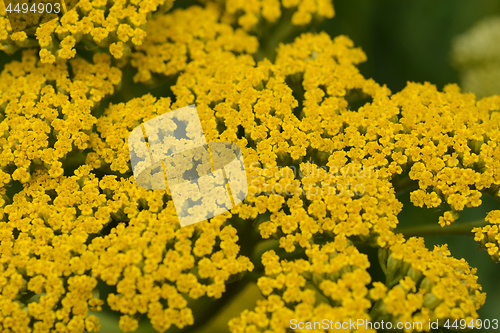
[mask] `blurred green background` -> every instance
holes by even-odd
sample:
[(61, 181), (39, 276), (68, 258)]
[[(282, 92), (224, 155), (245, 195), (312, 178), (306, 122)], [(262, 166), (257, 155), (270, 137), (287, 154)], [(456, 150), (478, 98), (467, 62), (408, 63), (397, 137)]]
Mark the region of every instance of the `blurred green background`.
[(391, 0), (340, 0), (334, 2), (336, 14), (334, 18), (324, 22), (320, 28), (333, 36), (344, 34), (350, 37), (356, 45), (361, 47), (367, 55), (368, 61), (359, 66), (362, 73), (381, 84), (386, 83), (393, 93), (402, 89), (408, 81), (422, 82), (427, 81), (437, 85), (440, 90), (445, 84), (458, 82), (458, 75), (450, 63), (451, 43), (454, 37), (465, 32), (483, 18), (500, 14), (500, 0), (407, 0), (403, 1)]

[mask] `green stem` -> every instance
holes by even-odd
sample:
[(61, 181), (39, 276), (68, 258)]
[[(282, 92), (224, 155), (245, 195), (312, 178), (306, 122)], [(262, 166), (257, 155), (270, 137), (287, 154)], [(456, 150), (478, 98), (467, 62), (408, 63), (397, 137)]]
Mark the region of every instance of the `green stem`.
[(405, 237), (418, 236), (448, 235), (470, 235), (473, 228), (478, 227), (483, 227), (488, 224), (484, 219), (469, 222), (459, 223), (456, 222), (450, 226), (442, 227), (436, 224), (411, 227), (404, 227), (394, 229), (395, 233), (402, 233)]
[(418, 188), (418, 182), (414, 180), (410, 179), (408, 176), (403, 178), (398, 178), (393, 181), (393, 185), (395, 189), (396, 194), (396, 198), (397, 197), (402, 194), (407, 192)]

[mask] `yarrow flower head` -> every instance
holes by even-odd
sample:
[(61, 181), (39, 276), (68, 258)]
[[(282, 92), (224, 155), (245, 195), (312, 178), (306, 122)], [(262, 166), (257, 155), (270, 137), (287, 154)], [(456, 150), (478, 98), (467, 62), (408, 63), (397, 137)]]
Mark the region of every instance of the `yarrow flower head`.
[[(3, 184), (8, 184), (12, 180), (27, 183), (31, 177), (30, 169), (39, 166), (46, 168), (53, 177), (61, 176), (64, 172), (64, 162), (69, 163), (68, 156), (72, 151), (82, 151), (88, 148), (89, 136), (97, 119), (91, 113), (104, 97), (114, 93), (116, 87), (121, 81), (121, 71), (110, 64), (110, 55), (95, 53), (92, 64), (81, 58), (75, 58), (68, 64), (61, 62), (49, 65), (43, 64), (33, 51), (25, 51), (21, 60), (8, 63), (0, 75), (0, 107), (2, 111), (1, 117), (0, 148), (0, 172)], [(69, 78), (69, 66), (74, 74)]]
[(147, 32), (147, 37), (141, 45), (135, 47), (131, 55), (131, 64), (138, 69), (133, 79), (144, 83), (154, 82), (152, 75), (159, 74), (170, 76), (185, 71), (188, 64), (195, 62), (204, 63), (207, 59), (207, 53), (233, 52), (238, 53), (255, 53), (258, 46), (257, 38), (252, 36), (240, 29), (234, 29), (228, 24), (219, 22), (222, 10), (216, 5), (209, 2), (205, 8), (194, 6), (184, 10), (176, 10), (165, 15), (159, 15), (148, 21)]
[(52, 20), (35, 28), (24, 31), (12, 32), (12, 28), (6, 14), (4, 3), (0, 3), (0, 50), (10, 54), (23, 47), (31, 47), (38, 44), (40, 48), (39, 55), (42, 63), (52, 63), (57, 59), (71, 59), (76, 55), (75, 44), (81, 42), (87, 49), (106, 48), (116, 58), (121, 58), (124, 52), (130, 52), (131, 45), (140, 45), (146, 35), (145, 28), (148, 16), (155, 12), (166, 12), (172, 5), (174, 0), (114, 1), (101, 1), (79, 0), (77, 6), (63, 14), (61, 18)]
[(327, 0), (254, 0), (250, 1), (236, 0), (216, 0), (216, 2), (222, 4), (225, 8), (225, 13), (222, 20), (241, 26), (245, 30), (254, 30), (258, 24), (262, 24), (265, 22), (273, 24), (281, 17), (291, 16), (291, 24), (299, 26), (308, 24), (314, 19), (318, 20), (322, 18), (332, 18), (334, 15), (334, 9), (331, 1)]
[[(7, 62), (0, 74), (0, 329), (7, 332), (75, 332), (106, 331), (100, 314), (117, 314), (116, 325), (125, 332), (138, 330), (146, 319), (158, 333), (202, 324), (243, 285), (253, 282), (262, 294), (255, 307), (245, 309), (227, 323), (231, 332), (289, 332), (294, 322), (313, 323), (327, 318), (333, 322), (354, 320), (423, 323), (422, 331), (429, 331), (428, 321), (475, 320), (486, 296), (477, 281), (476, 270), (463, 259), (456, 259), (444, 244), (428, 250), (422, 237), (406, 237), (400, 224), (403, 202), (398, 195), (406, 191), (413, 206), (443, 209), (434, 225), (444, 231), (460, 226), (459, 215), (465, 208), (481, 206), (485, 196), (500, 200), (500, 96), (492, 96), (478, 100), (452, 83), (440, 91), (430, 83), (410, 83), (397, 94), (361, 74), (357, 66), (366, 60), (366, 54), (346, 36), (331, 37), (325, 33), (299, 32), (320, 20), (334, 16), (331, 0), (265, 1), (206, 1), (171, 10), (172, 1), (82, 1), (60, 18), (29, 31), (13, 32), (0, 7), (0, 49), (10, 54), (23, 47), (20, 59)], [(181, 228), (170, 190), (149, 190), (136, 186), (127, 142), (131, 131), (157, 116), (195, 103), (207, 143), (230, 142), (241, 147), (248, 179), (248, 195), (241, 205), (205, 221)], [(492, 210), (474, 230), (475, 240), (499, 262), (499, 210)], [(264, 26), (286, 36), (287, 43), (272, 43), (263, 33)], [(188, 165), (175, 171), (185, 173)]]

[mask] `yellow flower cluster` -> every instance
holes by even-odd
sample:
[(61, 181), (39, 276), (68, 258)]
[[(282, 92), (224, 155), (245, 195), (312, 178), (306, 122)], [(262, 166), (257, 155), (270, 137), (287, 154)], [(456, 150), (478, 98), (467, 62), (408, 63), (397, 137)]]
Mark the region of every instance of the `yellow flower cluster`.
[[(456, 85), (449, 85), (440, 93), (433, 85), (411, 83), (400, 92), (388, 98), (388, 91), (363, 78), (350, 63), (357, 63), (365, 59), (363, 54), (337, 51), (341, 56), (335, 55), (335, 47), (320, 49), (327, 36), (321, 35), (312, 38), (303, 38), (279, 49), (276, 64), (287, 71), (287, 75), (300, 75), (299, 81), (304, 88), (303, 116), (300, 128), (310, 132), (311, 148), (330, 153), (328, 166), (342, 168), (348, 161), (362, 163), (366, 167), (375, 166), (380, 168), (380, 177), (390, 180), (404, 170), (408, 171), (411, 179), (418, 181), (419, 190), (412, 192), (411, 201), (418, 206), (436, 207), (445, 201), (451, 208), (440, 220), (441, 226), (453, 222), (464, 207), (478, 207), (481, 203), (481, 190), (490, 190), (496, 196), (500, 182), (500, 153), (496, 148), (499, 137), (498, 124), (498, 113), (492, 111), (500, 110), (500, 98), (496, 96), (475, 102), (473, 95), (461, 94)], [(349, 91), (357, 90), (370, 96), (372, 101), (355, 111), (345, 110), (348, 105)], [(337, 45), (349, 45), (350, 41), (339, 37)], [(282, 56), (282, 51), (288, 52), (294, 56)], [(299, 50), (310, 50), (301, 54)]]
[(484, 247), (495, 262), (500, 262), (500, 227), (499, 229), (500, 221), (500, 210), (495, 210), (490, 212), (489, 212), (485, 219), (489, 224), (483, 227), (477, 227), (472, 230), (475, 234), (475, 241), (479, 243), (483, 247)]
[(219, 3), (223, 4), (225, 8), (225, 14), (222, 20), (233, 23), (236, 23), (245, 30), (253, 30), (261, 22), (275, 23), (280, 17), (284, 16), (283, 12), (291, 14), (291, 23), (295, 25), (302, 25), (309, 24), (313, 19), (330, 18), (334, 16), (333, 0), (251, 0), (247, 1), (243, 0), (215, 0)]
[[(115, 176), (105, 176), (101, 179), (96, 178), (89, 165), (76, 169), (74, 176), (54, 178), (46, 172), (38, 171), (24, 189), (16, 195), (14, 203), (5, 207), (5, 213), (8, 217), (7, 223), (0, 223), (2, 270), (2, 309), (10, 309), (2, 314), (2, 331), (28, 332), (30, 326), (41, 332), (52, 330), (76, 332), (97, 331), (99, 327), (97, 319), (89, 311), (99, 311), (104, 301), (115, 311), (122, 313), (120, 328), (125, 331), (135, 330), (141, 315), (146, 314), (155, 329), (161, 332), (174, 325), (180, 328), (193, 324), (193, 315), (187, 304), (187, 298), (194, 300), (204, 295), (216, 298), (221, 297), (228, 279), (254, 267), (249, 259), (239, 254), (238, 238), (235, 228), (225, 222), (230, 214), (219, 215), (208, 223), (180, 228), (175, 213), (173, 202), (162, 192), (150, 191), (136, 187), (132, 178), (118, 180)], [(99, 280), (115, 288), (115, 292), (109, 294), (106, 300), (100, 299), (96, 289)], [(107, 229), (111, 231), (102, 236), (102, 231)]]
[(21, 192), (17, 194), (13, 203), (4, 208), (8, 217), (7, 221), (0, 224), (2, 239), (1, 255), (2, 293), (1, 301), (3, 310), (1, 324), (2, 331), (22, 332), (47, 332), (51, 330), (76, 332), (97, 331), (99, 327), (97, 317), (88, 314), (89, 309), (93, 311), (99, 310), (103, 303), (94, 292), (98, 281), (90, 272), (96, 261), (96, 254), (88, 250), (86, 243), (90, 235), (98, 233), (110, 212), (110, 207), (103, 206), (107, 199), (97, 191), (99, 180), (89, 173), (89, 167), (83, 166), (76, 172), (75, 176), (54, 178), (45, 171), (39, 170), (33, 175), (29, 184)]
[[(266, 183), (262, 178), (262, 188), (271, 189), (263, 192), (274, 193), (269, 196), (258, 196), (254, 198), (249, 198), (247, 202), (254, 202), (256, 206), (266, 206), (271, 213), (269, 221), (261, 223), (259, 227), (263, 238), (280, 238), (280, 245), (288, 252), (294, 251), (297, 245), (304, 248), (309, 248), (316, 242), (318, 237), (332, 239), (337, 235), (341, 235), (357, 239), (376, 246), (385, 246), (398, 222), (396, 217), (402, 207), (401, 203), (396, 199), (394, 191), (387, 181), (376, 177), (376, 172), (361, 170), (355, 170), (357, 165), (349, 164), (339, 169), (339, 174), (329, 174), (313, 165), (307, 164), (302, 167), (304, 177), (300, 180), (296, 180), (289, 177), (283, 177), (277, 172), (274, 177), (269, 179), (271, 184)], [(284, 199), (280, 194), (274, 194), (275, 190), (284, 188), (294, 196)], [(290, 213), (285, 213), (281, 206), (286, 206)]]
[(436, 246), (433, 251), (429, 251), (425, 246), (422, 238), (411, 238), (406, 241), (399, 237), (393, 245), (379, 251), (379, 258), (387, 280), (386, 284), (390, 289), (378, 295), (377, 311), (374, 316), (384, 317), (389, 316), (393, 322), (412, 322), (421, 323), (424, 328), (432, 321), (439, 320), (441, 324), (446, 319), (465, 319), (468, 324), (473, 319), (478, 318), (477, 310), (484, 304), (486, 294), (481, 292), (481, 287), (477, 282), (476, 269), (471, 267), (464, 259), (459, 260), (451, 257), (446, 245)]
[(137, 98), (125, 103), (111, 105), (99, 119), (97, 119), (96, 126), (97, 131), (91, 134), (89, 144), (93, 151), (87, 155), (87, 163), (96, 168), (102, 168), (108, 171), (117, 172), (124, 174), (131, 172), (130, 159), (127, 140), (130, 132), (138, 126), (150, 119), (160, 114), (170, 111), (170, 101), (167, 97), (157, 100), (150, 95), (146, 95), (141, 98)]
[(137, 68), (137, 73), (134, 78), (135, 81), (148, 82), (152, 79), (152, 73), (166, 75), (173, 75), (185, 70), (187, 64), (195, 63), (200, 64), (206, 63), (207, 53), (219, 52), (255, 53), (258, 46), (257, 38), (249, 35), (241, 29), (234, 30), (229, 24), (220, 23), (221, 9), (213, 3), (208, 3), (206, 7), (192, 6), (185, 10), (179, 9), (165, 15), (159, 15), (147, 22), (147, 36), (142, 45), (134, 47), (131, 57), (131, 65)]
[[(474, 95), (461, 93), (456, 85), (447, 85), (442, 93), (432, 85), (411, 83), (397, 94), (361, 75), (356, 66), (367, 58), (346, 36), (306, 33), (277, 49), (276, 61), (253, 59), (259, 45), (253, 29), (262, 22), (273, 23), (289, 14), (294, 25), (304, 25), (316, 17), (333, 17), (331, 0), (233, 1), (208, 2), (204, 8), (195, 6), (165, 14), (173, 1), (120, 1), (110, 2), (82, 0), (76, 9), (65, 14), (62, 19), (36, 28), (36, 41), (23, 32), (10, 34), (8, 20), (0, 16), (0, 47), (9, 53), (19, 47), (40, 46), (23, 53), (22, 60), (6, 64), (0, 75), (0, 330), (19, 332), (71, 332), (98, 331), (100, 324), (91, 311), (100, 311), (105, 303), (121, 315), (119, 325), (123, 331), (137, 330), (142, 315), (147, 316), (154, 329), (162, 333), (173, 326), (181, 328), (194, 324), (194, 310), (203, 297), (221, 298), (229, 282), (240, 278), (262, 262), (264, 271), (257, 284), (265, 297), (253, 311), (247, 310), (228, 324), (233, 332), (288, 332), (291, 318), (306, 323), (329, 317), (332, 321), (388, 319), (393, 322), (478, 318), (476, 311), (485, 299), (474, 272), (464, 260), (453, 259), (445, 246), (428, 251), (420, 238), (406, 240), (395, 232), (401, 207), (393, 182), (404, 173), (419, 186), (410, 196), (414, 206), (436, 207), (447, 204), (450, 208), (438, 221), (443, 226), (451, 224), (465, 207), (478, 207), (485, 191), (499, 199), (500, 177), (500, 96), (475, 101)], [(127, 138), (134, 128), (163, 113), (195, 103), (207, 142), (232, 142), (241, 147), (247, 172), (249, 193), (243, 204), (208, 221), (180, 228), (170, 192), (141, 189), (133, 181)], [(95, 107), (122, 84), (122, 71), (113, 65), (136, 68), (135, 82), (152, 83), (157, 77), (171, 76), (173, 98), (156, 98), (149, 94), (123, 103), (108, 105), (102, 114)], [(476, 239), (499, 261), (498, 210), (488, 214), (489, 226), (475, 229)], [(374, 264), (357, 248), (360, 243), (376, 248), (387, 282), (373, 281), (367, 269)], [(255, 260), (247, 243), (273, 237), (278, 245)], [(110, 53), (94, 53), (92, 63), (75, 54), (77, 45), (108, 47)], [(98, 283), (110, 290), (106, 298), (97, 292)]]
[(25, 31), (13, 32), (5, 10), (4, 2), (0, 2), (0, 49), (9, 54), (13, 53), (20, 48), (38, 46), (42, 49), (38, 52), (43, 63), (53, 63), (57, 59), (71, 59), (76, 55), (75, 45), (80, 42), (88, 49), (107, 48), (115, 58), (120, 58), (129, 51), (133, 45), (140, 45), (146, 35), (145, 29), (148, 18), (155, 12), (167, 11), (173, 5), (173, 0), (154, 0), (124, 1), (102, 1), (80, 0), (75, 8), (65, 13), (60, 20), (56, 19), (37, 27), (35, 33), (30, 29)]
[[(229, 322), (230, 332), (285, 332), (297, 322), (307, 323), (318, 332), (327, 332), (334, 328), (334, 324), (355, 322), (362, 326), (359, 330), (370, 332), (377, 332), (366, 321), (374, 322), (384, 320), (392, 323), (394, 328), (399, 323), (412, 323), (421, 327), (425, 331), (430, 331), (429, 322), (439, 320), (441, 324), (447, 319), (465, 319), (469, 322), (478, 317), (476, 310), (485, 303), (485, 295), (476, 281), (475, 269), (471, 269), (465, 261), (452, 258), (446, 246), (437, 247), (432, 251), (427, 250), (421, 238), (412, 238), (406, 242), (400, 237), (393, 236), (393, 246), (380, 250), (380, 257), (383, 270), (389, 280), (386, 284), (376, 281), (372, 283), (370, 275), (366, 270), (370, 265), (366, 255), (359, 252), (355, 246), (344, 238), (339, 237), (323, 246), (315, 245), (306, 251), (308, 260), (298, 259), (292, 261), (280, 260), (274, 251), (266, 252), (262, 257), (266, 276), (258, 279), (258, 286), (266, 299), (258, 302), (257, 307), (252, 311), (244, 310), (239, 317), (233, 319)], [(405, 328), (405, 332), (412, 332), (415, 325), (410, 328)]]
[(467, 207), (478, 207), (481, 203), (482, 190), (492, 190), (494, 195), (498, 195), (498, 185), (500, 181), (500, 164), (497, 146), (499, 135), (497, 122), (498, 114), (492, 111), (498, 110), (500, 106), (500, 99), (496, 97), (482, 100), (476, 103), (473, 95), (460, 93), (458, 87), (454, 85), (446, 86), (444, 92), (438, 92), (435, 87), (428, 84), (424, 85), (409, 84), (404, 90), (392, 97), (396, 107), (401, 108), (400, 122), (404, 131), (395, 135), (395, 148), (403, 153), (408, 160), (410, 178), (418, 181), (419, 189), (411, 193), (411, 200), (416, 206), (437, 207), (444, 201), (452, 207), (440, 219), (441, 226), (448, 225), (459, 217), (458, 212)]
[[(42, 64), (33, 50), (23, 52), (22, 61), (14, 61), (6, 65), (0, 75), (0, 185), (5, 186), (12, 179), (26, 184), (30, 179), (33, 168), (42, 167), (48, 169), (50, 175), (57, 177), (63, 174), (63, 162), (72, 151), (81, 151), (88, 148), (89, 136), (96, 121), (91, 112), (105, 96), (114, 93), (116, 87), (121, 81), (121, 72), (118, 68), (111, 66), (110, 56), (103, 53), (96, 53), (91, 64), (81, 58), (76, 58), (70, 61), (69, 66), (61, 62), (54, 64)], [(73, 77), (69, 78), (70, 69)]]
[[(481, 190), (488, 190), (498, 195), (498, 117), (499, 98), (485, 99), (476, 103), (472, 95), (461, 94), (455, 85), (447, 86), (443, 93), (430, 84), (410, 84), (401, 92), (391, 96), (388, 89), (362, 77), (354, 65), (364, 60), (364, 54), (358, 49), (352, 49), (352, 41), (342, 36), (332, 41), (326, 34), (304, 34), (293, 43), (279, 47), (275, 65), (265, 60), (257, 64), (247, 55), (209, 55), (206, 60), (214, 65), (208, 67), (194, 64), (181, 74), (173, 90), (180, 105), (196, 103), (200, 111), (206, 135), (212, 140), (234, 141), (244, 147), (244, 154), (250, 174), (250, 193), (245, 202), (232, 211), (244, 219), (253, 219), (269, 211), (269, 219), (259, 225), (262, 238), (277, 237), (285, 251), (293, 252), (297, 246), (310, 249), (321, 239), (332, 239), (337, 236), (346, 236), (369, 243), (381, 248), (388, 248), (396, 242), (393, 232), (401, 206), (395, 195), (391, 180), (405, 171), (419, 184), (419, 190), (412, 192), (411, 201), (418, 206), (438, 207), (444, 201), (453, 209), (440, 218), (441, 225), (450, 224), (463, 208), (480, 205)], [(440, 307), (437, 314), (429, 315), (435, 307), (419, 309), (433, 318), (467, 318), (476, 316), (475, 309), (482, 304), (479, 294), (473, 297), (460, 292), (461, 299), (468, 307), (460, 312)], [(349, 101), (357, 96), (366, 103), (355, 110)], [(299, 177), (289, 165), (299, 165), (305, 176)], [(452, 286), (463, 277), (449, 272)], [(431, 280), (441, 288), (450, 288), (445, 281)], [(421, 259), (439, 261), (434, 252)], [(480, 287), (470, 282), (470, 289), (474, 294)], [(356, 193), (356, 185), (362, 185), (363, 193)], [(472, 279), (474, 271), (466, 271), (467, 279)], [(327, 170), (317, 167), (326, 162)], [(432, 275), (422, 268), (422, 274)]]
[[(107, 48), (116, 59), (126, 59), (138, 45), (135, 62), (142, 62), (144, 68), (137, 73), (137, 78), (142, 81), (146, 71), (151, 71), (157, 58), (170, 64), (164, 69), (156, 69), (161, 73), (168, 74), (180, 70), (185, 62), (184, 58), (196, 59), (203, 55), (203, 48), (207, 51), (215, 48), (240, 52), (244, 50), (251, 52), (256, 52), (256, 40), (239, 29), (233, 32), (230, 24), (236, 24), (246, 31), (251, 30), (262, 20), (273, 23), (282, 16), (282, 11), (291, 12), (291, 23), (300, 26), (308, 24), (314, 19), (329, 18), (334, 16), (332, 0), (254, 0), (250, 1), (232, 0), (211, 2), (205, 0), (206, 10), (192, 6), (184, 13), (180, 11), (172, 16), (163, 14), (173, 5), (174, 0), (141, 0), (130, 3), (126, 1), (100, 1), (80, 0), (75, 8), (64, 13), (61, 19), (53, 20), (36, 28), (35, 33), (32, 29), (13, 33), (3, 1), (0, 5), (0, 50), (12, 55), (19, 48), (41, 46), (39, 54), (43, 63), (52, 63), (57, 59), (72, 59), (76, 53), (75, 45), (81, 42), (86, 49)], [(150, 46), (141, 46), (147, 34)]]
[(171, 200), (166, 203), (164, 193), (137, 189), (132, 180), (118, 181), (113, 178), (104, 178), (99, 186), (116, 202), (115, 207), (119, 208), (118, 214), (126, 215), (127, 224), (121, 223), (106, 236), (95, 239), (90, 246), (90, 250), (97, 254), (98, 261), (92, 272), (109, 285), (116, 285), (116, 292), (109, 295), (107, 301), (112, 310), (122, 313), (120, 328), (125, 331), (136, 330), (139, 316), (146, 314), (155, 329), (162, 332), (174, 325), (180, 328), (193, 324), (193, 314), (187, 304), (188, 300), (195, 300), (205, 295), (219, 299), (225, 291), (225, 284), (231, 278), (254, 267), (247, 257), (239, 255), (238, 237), (235, 228), (225, 222), (231, 215), (227, 213), (214, 218), (208, 223), (180, 228), (175, 213), (175, 209)]
[[(373, 303), (368, 298), (368, 285), (371, 280), (370, 274), (365, 270), (370, 266), (367, 256), (359, 252), (355, 246), (345, 238), (338, 238), (334, 241), (323, 246), (315, 245), (306, 251), (308, 260), (298, 259), (292, 261), (280, 260), (274, 251), (265, 252), (262, 258), (266, 276), (258, 279), (258, 285), (266, 299), (258, 302), (257, 306), (254, 311), (244, 310), (239, 317), (232, 319), (229, 323), (230, 331), (234, 333), (255, 332), (269, 332), (284, 333), (289, 331), (294, 322), (322, 322), (325, 318), (334, 322), (345, 322), (361, 320), (371, 320), (367, 311)], [(320, 330), (316, 327), (315, 332), (324, 332)], [(377, 332), (369, 329), (365, 332)]]

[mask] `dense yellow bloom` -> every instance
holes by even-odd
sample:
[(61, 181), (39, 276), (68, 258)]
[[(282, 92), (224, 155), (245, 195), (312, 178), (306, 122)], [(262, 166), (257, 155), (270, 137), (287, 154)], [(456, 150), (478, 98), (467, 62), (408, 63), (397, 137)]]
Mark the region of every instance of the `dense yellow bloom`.
[[(111, 65), (109, 54), (95, 53), (92, 65), (81, 58), (75, 58), (68, 64), (61, 62), (53, 64), (42, 64), (33, 51), (25, 51), (21, 62), (15, 61), (6, 65), (0, 76), (0, 110), (2, 110), (0, 128), (0, 173), (3, 186), (10, 182), (9, 169), (12, 179), (25, 183), (29, 181), (31, 176), (30, 168), (40, 166), (48, 169), (50, 175), (56, 177), (63, 174), (63, 162), (72, 151), (81, 151), (88, 148), (90, 134), (96, 119), (91, 112), (105, 96), (114, 93), (116, 86), (121, 82), (121, 71)], [(69, 66), (73, 74), (69, 79)]]
[(148, 21), (147, 30), (147, 37), (141, 45), (135, 47), (132, 55), (131, 64), (139, 70), (135, 77), (135, 81), (147, 82), (151, 80), (152, 73), (157, 73), (165, 75), (173, 75), (185, 70), (188, 63), (205, 63), (207, 59), (207, 53), (220, 52), (255, 53), (258, 46), (257, 38), (249, 35), (240, 29), (234, 30), (230, 25), (218, 22), (222, 11), (215, 4), (210, 3), (204, 8), (193, 6), (185, 10), (180, 9), (165, 15), (159, 15)]
[(246, 30), (252, 30), (259, 22), (263, 21), (274, 23), (281, 17), (283, 12), (292, 14), (291, 19), (292, 24), (297, 25), (304, 25), (310, 23), (312, 19), (331, 18), (334, 16), (334, 10), (332, 0), (246, 0), (215, 0), (225, 6), (225, 14), (222, 20), (237, 24)]
[(475, 232), (475, 241), (485, 248), (489, 254), (495, 262), (500, 262), (500, 234), (499, 230), (500, 218), (500, 212), (498, 209), (493, 211), (489, 212), (485, 220), (489, 222), (489, 224), (483, 227), (478, 227), (473, 229), (472, 232)]
[[(10, 308), (2, 328), (22, 332), (27, 331), (29, 323), (43, 331), (53, 328), (78, 332), (97, 330), (98, 324), (95, 317), (87, 312), (98, 310), (105, 300), (114, 311), (123, 313), (119, 326), (125, 331), (131, 330), (138, 323), (129, 316), (147, 314), (155, 330), (164, 331), (173, 325), (181, 328), (193, 324), (192, 314), (183, 295), (196, 299), (204, 295), (219, 298), (225, 290), (225, 283), (232, 276), (253, 268), (252, 264), (246, 257), (239, 255), (238, 237), (234, 228), (224, 223), (230, 214), (219, 215), (208, 223), (180, 228), (175, 215), (175, 209), (171, 200), (165, 205), (164, 193), (137, 188), (132, 179), (118, 179), (114, 176), (106, 176), (99, 180), (92, 174), (90, 166), (83, 166), (76, 170), (74, 176), (54, 178), (46, 172), (38, 172), (21, 192), (17, 194), (14, 203), (5, 208), (9, 223), (1, 223), (3, 274), (5, 278), (2, 295), (2, 306)], [(103, 301), (95, 291), (98, 280), (114, 286), (117, 290)], [(29, 318), (18, 298), (28, 301)], [(101, 236), (100, 231), (112, 227), (108, 235)], [(37, 301), (34, 295), (44, 294)], [(14, 239), (14, 230), (20, 232)]]
[[(499, 183), (499, 152), (497, 148), (498, 132), (495, 122), (499, 115), (491, 111), (498, 108), (498, 99), (485, 99), (476, 103), (473, 95), (461, 94), (456, 86), (447, 86), (444, 92), (438, 92), (433, 86), (412, 84), (393, 97), (393, 101), (402, 109), (400, 122), (406, 131), (395, 136), (395, 147), (401, 149), (413, 165), (410, 170), (410, 178), (418, 181), (420, 189), (412, 193), (412, 202), (418, 206), (435, 207), (444, 200), (452, 207), (440, 220), (441, 225), (449, 224), (458, 218), (458, 212), (467, 207), (478, 207), (481, 203), (481, 190), (488, 189)], [(495, 194), (499, 190), (493, 187)]]
[[(229, 322), (230, 331), (235, 333), (252, 332), (288, 332), (292, 318), (300, 322), (320, 322), (326, 318), (334, 322), (341, 322), (371, 319), (367, 311), (373, 303), (368, 299), (368, 290), (367, 286), (370, 282), (370, 276), (366, 270), (370, 265), (367, 256), (361, 253), (343, 237), (336, 240), (321, 247), (317, 245), (306, 251), (308, 260), (300, 259), (292, 261), (280, 260), (274, 251), (266, 252), (262, 257), (266, 276), (259, 279), (258, 285), (266, 299), (258, 302), (257, 307), (252, 311), (246, 310), (238, 317)], [(316, 305), (319, 300), (326, 297), (329, 302), (322, 302)], [(366, 332), (375, 332), (374, 329)]]
[(381, 249), (379, 255), (387, 280), (386, 285), (391, 287), (379, 301), (377, 315), (382, 317), (389, 315), (394, 323), (399, 322), (421, 322), (425, 328), (429, 321), (464, 318), (468, 322), (479, 317), (476, 312), (485, 302), (485, 294), (481, 292), (481, 287), (477, 282), (476, 269), (470, 267), (464, 259), (459, 260), (451, 257), (446, 245), (442, 246), (436, 246), (433, 251), (429, 251), (425, 246), (422, 238), (411, 238), (405, 242), (400, 239), (387, 249)]
[[(412, 238), (405, 243), (402, 239), (395, 237), (393, 246), (381, 250), (380, 254), (382, 266), (389, 280), (389, 289), (380, 282), (374, 282), (369, 289), (371, 279), (366, 270), (370, 265), (366, 256), (362, 254), (345, 238), (340, 237), (322, 247), (315, 245), (306, 252), (309, 260), (281, 261), (273, 251), (265, 253), (262, 257), (266, 276), (259, 279), (258, 285), (266, 299), (259, 302), (254, 311), (245, 310), (239, 317), (229, 321), (231, 332), (286, 332), (294, 319), (299, 322), (322, 322), (326, 318), (334, 323), (340, 323), (361, 320), (371, 320), (376, 321), (382, 318), (393, 323), (395, 328), (398, 322), (408, 322), (421, 323), (424, 330), (429, 331), (428, 320), (452, 318), (464, 318), (469, 321), (478, 317), (476, 310), (484, 304), (485, 295), (476, 281), (475, 269), (471, 269), (465, 261), (450, 257), (446, 246), (436, 248), (431, 252), (425, 248), (422, 239)], [(327, 298), (329, 302), (316, 304), (323, 297)], [(329, 331), (320, 326), (319, 332)], [(377, 332), (369, 328), (366, 332)], [(367, 312), (373, 306), (374, 310)]]
[(133, 45), (140, 45), (145, 35), (145, 28), (149, 16), (158, 10), (166, 12), (172, 5), (174, 0), (157, 0), (121, 1), (102, 1), (80, 0), (75, 8), (64, 14), (60, 20), (56, 19), (37, 27), (34, 35), (30, 30), (18, 32), (13, 32), (5, 10), (4, 2), (0, 2), (0, 49), (11, 55), (21, 47), (40, 45), (41, 49), (39, 54), (43, 63), (52, 63), (57, 59), (72, 59), (76, 53), (74, 46), (81, 41), (88, 49), (100, 47), (109, 48), (111, 54), (116, 58), (121, 58), (122, 54), (117, 51), (117, 47), (124, 44), (129, 48)]
[(170, 105), (170, 100), (166, 98), (157, 101), (154, 97), (147, 95), (141, 98), (132, 100), (125, 104), (111, 105), (101, 117), (97, 121), (96, 128), (98, 132), (90, 134), (90, 145), (94, 150), (87, 155), (87, 163), (97, 168), (103, 167), (108, 164), (110, 171), (117, 171), (123, 174), (131, 171), (129, 151), (126, 143), (129, 133), (135, 128), (144, 122), (158, 115), (171, 110)]
[[(429, 251), (421, 238), (406, 239), (395, 231), (402, 208), (394, 182), (404, 173), (419, 186), (409, 197), (415, 206), (432, 208), (450, 206), (438, 222), (444, 228), (456, 220), (463, 208), (480, 206), (484, 192), (500, 198), (500, 96), (493, 96), (476, 101), (474, 94), (462, 94), (456, 85), (447, 85), (442, 92), (429, 83), (410, 83), (398, 94), (361, 75), (357, 67), (367, 57), (346, 35), (332, 38), (325, 33), (303, 33), (290, 43), (277, 46), (275, 60), (259, 60), (259, 28), (288, 23), (298, 27), (335, 14), (330, 0), (219, 0), (166, 13), (173, 1), (81, 1), (76, 9), (32, 32), (12, 32), (7, 19), (0, 15), (0, 48), (8, 53), (25, 46), (21, 61), (7, 63), (0, 74), (0, 330), (18, 332), (80, 332), (100, 330), (99, 319), (90, 311), (101, 312), (105, 305), (120, 315), (119, 326), (122, 331), (135, 331), (142, 317), (147, 317), (156, 331), (163, 332), (174, 326), (181, 329), (194, 324), (195, 313), (207, 297), (218, 300), (226, 293), (226, 284), (249, 277), (251, 270), (264, 299), (229, 322), (231, 332), (289, 332), (291, 318), (301, 322), (389, 319), (392, 323), (409, 321), (426, 323), (430, 320), (475, 319), (486, 298), (469, 263), (453, 258), (445, 245)], [(247, 170), (249, 194), (242, 204), (209, 220), (180, 228), (170, 190), (145, 190), (134, 183), (127, 140), (131, 131), (152, 118), (195, 103), (207, 142), (231, 142), (240, 145)], [(154, 97), (152, 93), (117, 104), (106, 99), (127, 83), (121, 70), (137, 83), (154, 84), (168, 77), (171, 97)], [(499, 210), (488, 213), (489, 225), (474, 229), (475, 238), (497, 262), (500, 258)], [(374, 281), (368, 268), (379, 264), (387, 281)], [(380, 263), (371, 262), (359, 244), (378, 250)], [(104, 47), (89, 61), (78, 53), (82, 45), (90, 52)], [(273, 245), (259, 253), (254, 243)], [(98, 287), (107, 285), (108, 295), (99, 295)]]

